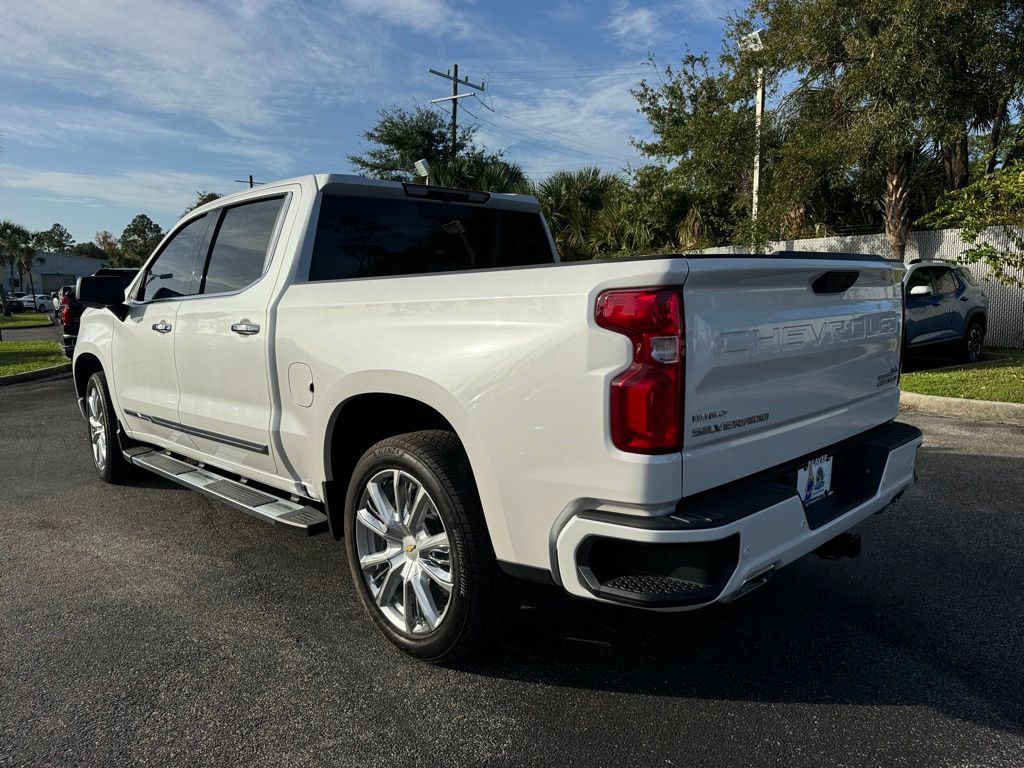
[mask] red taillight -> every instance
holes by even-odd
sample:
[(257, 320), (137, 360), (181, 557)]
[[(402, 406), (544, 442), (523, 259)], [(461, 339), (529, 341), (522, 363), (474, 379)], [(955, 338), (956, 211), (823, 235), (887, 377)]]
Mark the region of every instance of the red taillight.
[(72, 323), (70, 300), (70, 296), (66, 293), (64, 293), (61, 298), (61, 323), (65, 325)]
[(682, 448), (682, 425), (685, 346), (681, 294), (674, 287), (608, 291), (597, 297), (595, 319), (599, 326), (626, 335), (632, 343), (633, 358), (630, 367), (612, 380), (610, 392), (610, 420), (613, 445), (624, 451), (649, 454), (676, 452)]

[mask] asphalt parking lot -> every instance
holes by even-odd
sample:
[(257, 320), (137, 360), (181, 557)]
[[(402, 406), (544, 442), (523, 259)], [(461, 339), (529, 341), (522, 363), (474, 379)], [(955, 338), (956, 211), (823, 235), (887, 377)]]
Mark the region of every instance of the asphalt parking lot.
[(531, 595), (504, 643), (458, 670), (434, 668), (404, 658), (380, 639), (357, 603), (337, 544), (327, 537), (303, 540), (153, 477), (125, 489), (105, 486), (94, 478), (85, 432), (67, 379), (0, 388), (0, 766), (328, 766), (422, 765), (1024, 766), (1024, 428), (911, 414), (904, 418), (925, 430), (918, 483), (896, 506), (860, 526), (865, 550), (858, 559), (830, 562), (808, 557), (780, 572), (766, 587), (729, 606), (693, 614), (656, 615), (594, 605), (543, 592)]

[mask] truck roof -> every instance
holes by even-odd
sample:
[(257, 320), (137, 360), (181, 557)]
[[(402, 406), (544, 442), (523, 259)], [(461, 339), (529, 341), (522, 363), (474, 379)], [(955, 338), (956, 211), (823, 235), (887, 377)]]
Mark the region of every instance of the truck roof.
[[(282, 179), (260, 184), (258, 189), (265, 190), (292, 184), (314, 185), (318, 190), (329, 186), (340, 185), (371, 190), (404, 190), (403, 182), (379, 180), (352, 174), (328, 173), (316, 173)], [(536, 198), (530, 195), (490, 192), (491, 199), (497, 201), (522, 204), (539, 207), (539, 203)], [(241, 190), (219, 198), (195, 209), (201, 211), (210, 208), (218, 207), (226, 202), (245, 199), (255, 192), (255, 188)], [(447, 189), (439, 185), (430, 185), (439, 189)]]

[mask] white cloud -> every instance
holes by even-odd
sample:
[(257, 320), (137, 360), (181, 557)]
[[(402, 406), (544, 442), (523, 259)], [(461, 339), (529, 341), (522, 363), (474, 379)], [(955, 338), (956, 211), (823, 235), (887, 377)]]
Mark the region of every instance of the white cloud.
[(354, 15), (378, 19), (387, 23), (408, 28), (416, 32), (443, 33), (455, 37), (463, 37), (469, 32), (470, 26), (460, 13), (452, 8), (443, 0), (343, 0), (342, 4), (344, 8)]
[(221, 157), (235, 158), (257, 163), (259, 167), (271, 171), (284, 171), (292, 162), (289, 152), (255, 141), (238, 138), (224, 138), (223, 134), (211, 135), (170, 127), (169, 121), (151, 118), (114, 109), (59, 106), (30, 106), (0, 103), (0, 133), (8, 139), (30, 147), (53, 149), (93, 150), (99, 142), (133, 145), (148, 141), (158, 142), (164, 147), (173, 146), (197, 148)]
[(62, 90), (106, 98), (118, 104), (149, 109), (159, 113), (195, 115), (208, 120), (230, 135), (252, 139), (299, 109), (304, 96), (316, 87), (330, 87), (339, 101), (360, 96), (372, 77), (363, 64), (390, 46), (386, 31), (321, 13), (315, 21), (303, 5), (286, 2), (252, 2), (224, 4), (115, 0), (87, 3), (61, 3), (32, 0), (5, 0), (0, 7), (0, 67), (9, 75), (47, 82)]
[(642, 48), (660, 34), (660, 22), (657, 12), (648, 7), (632, 8), (625, 2), (619, 2), (613, 7), (611, 17), (608, 22), (608, 26), (615, 38), (631, 47), (637, 47)]
[(605, 25), (615, 40), (625, 49), (640, 51), (651, 50), (655, 45), (678, 44), (680, 34), (684, 33), (687, 26), (716, 23), (740, 5), (736, 2), (717, 0), (676, 0), (672, 2), (648, 3), (635, 8), (626, 0), (619, 0), (612, 7), (610, 16)]
[(176, 216), (195, 198), (197, 189), (227, 192), (224, 179), (202, 174), (165, 171), (124, 171), (103, 175), (42, 170), (7, 165), (0, 168), (0, 187), (37, 193), (36, 200), (58, 200), (86, 205), (109, 204)]
[(481, 119), (478, 138), (490, 148), (507, 147), (507, 158), (518, 163), (534, 178), (539, 178), (556, 169), (596, 165), (610, 171), (644, 162), (630, 143), (631, 136), (646, 132), (646, 122), (636, 114), (635, 102), (629, 91), (629, 82), (611, 76), (594, 78), (571, 88), (523, 88), (512, 94), (491, 100), (495, 113), (476, 105), (470, 109)]

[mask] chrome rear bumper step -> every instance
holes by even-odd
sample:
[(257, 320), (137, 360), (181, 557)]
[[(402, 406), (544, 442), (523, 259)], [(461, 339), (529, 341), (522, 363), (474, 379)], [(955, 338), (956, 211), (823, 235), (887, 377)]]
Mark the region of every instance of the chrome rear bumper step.
[(229, 505), (263, 521), (309, 536), (328, 532), (327, 516), (319, 510), (251, 487), (243, 483), (228, 478), (204, 467), (199, 467), (161, 451), (145, 446), (134, 446), (123, 451), (126, 461)]

